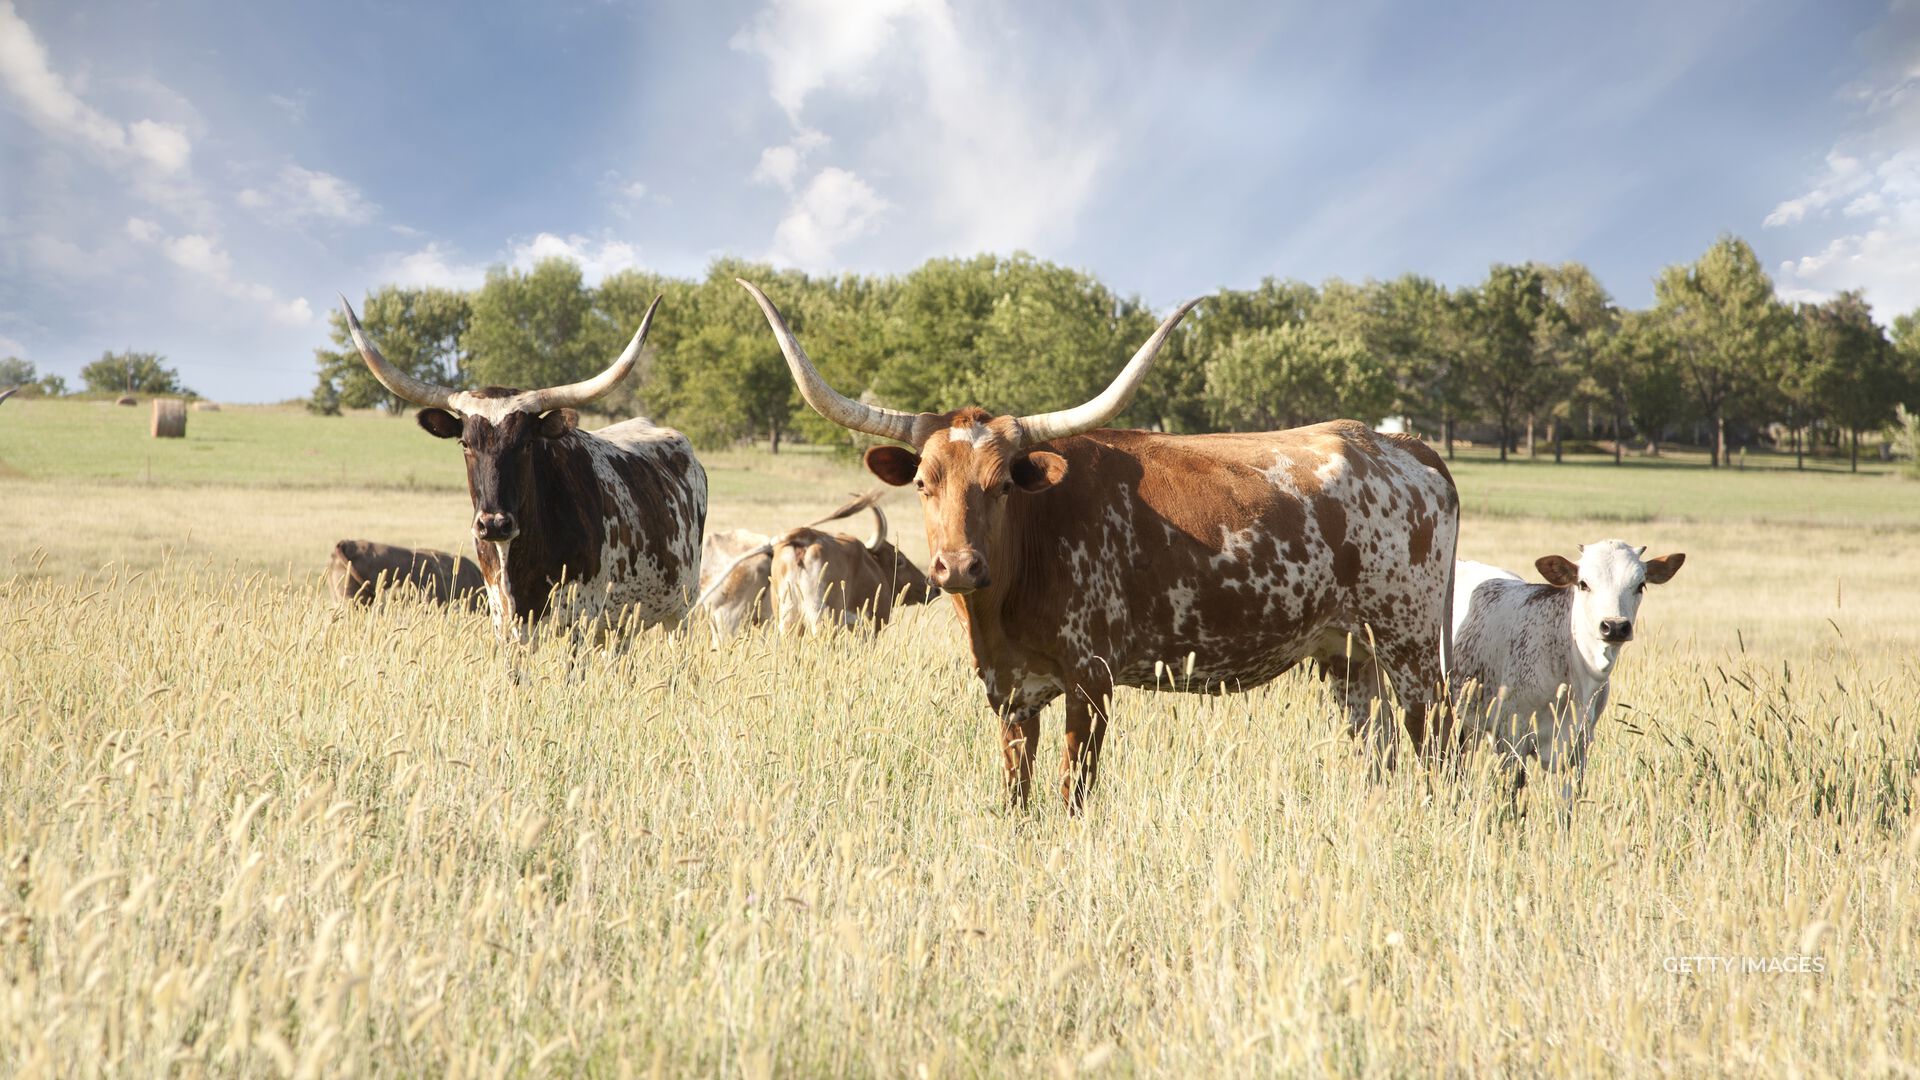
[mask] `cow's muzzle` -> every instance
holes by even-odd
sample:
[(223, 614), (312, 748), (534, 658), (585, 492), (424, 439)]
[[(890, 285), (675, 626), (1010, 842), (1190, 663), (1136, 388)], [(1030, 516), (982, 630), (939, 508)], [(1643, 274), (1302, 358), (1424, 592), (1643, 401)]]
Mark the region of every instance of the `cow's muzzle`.
[(1600, 637), (1603, 642), (1609, 644), (1619, 644), (1629, 642), (1633, 639), (1633, 622), (1628, 618), (1607, 618), (1600, 621)]
[(943, 552), (936, 554), (931, 564), (929, 576), (934, 585), (950, 593), (962, 594), (988, 587), (990, 581), (985, 560), (975, 551), (969, 549), (952, 552)]
[(473, 526), (474, 535), (478, 540), (497, 543), (511, 541), (519, 535), (519, 529), (515, 515), (502, 512), (481, 512), (476, 514)]

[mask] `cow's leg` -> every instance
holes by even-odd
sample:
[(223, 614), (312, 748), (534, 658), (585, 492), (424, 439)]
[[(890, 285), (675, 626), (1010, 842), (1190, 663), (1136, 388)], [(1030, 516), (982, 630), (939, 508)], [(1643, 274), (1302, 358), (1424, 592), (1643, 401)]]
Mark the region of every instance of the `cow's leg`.
[(1404, 725), (1415, 752), (1430, 763), (1447, 763), (1452, 761), (1458, 742), (1451, 698), (1447, 693), (1436, 647), (1427, 641), (1397, 641), (1382, 649), (1381, 664), (1404, 711)]
[(1011, 804), (1020, 809), (1027, 807), (1030, 798), (1033, 756), (1039, 741), (1041, 707), (1024, 707), (1003, 714), (1002, 738), (1007, 787)]
[(1097, 779), (1099, 759), (1106, 731), (1110, 689), (1103, 684), (1083, 683), (1067, 690), (1065, 736), (1062, 764), (1061, 793), (1069, 812), (1077, 814)]
[(1376, 777), (1396, 768), (1398, 733), (1392, 721), (1393, 708), (1381, 665), (1361, 634), (1342, 635), (1337, 653), (1320, 655), (1319, 660), (1344, 707), (1352, 734), (1364, 740), (1368, 748)]

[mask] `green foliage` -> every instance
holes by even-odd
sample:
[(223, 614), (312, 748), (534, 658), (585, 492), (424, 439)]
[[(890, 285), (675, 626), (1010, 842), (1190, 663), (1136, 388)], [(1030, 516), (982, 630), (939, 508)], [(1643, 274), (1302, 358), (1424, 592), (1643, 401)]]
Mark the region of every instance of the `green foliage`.
[[(1663, 272), (1651, 311), (1622, 311), (1584, 265), (1496, 265), (1479, 285), (1454, 291), (1416, 274), (1385, 281), (1307, 283), (1276, 278), (1208, 297), (1172, 335), (1118, 425), (1194, 433), (1347, 416), (1369, 421), (1400, 416), (1432, 435), (1466, 423), (1477, 441), (1491, 428), (1503, 448), (1537, 421), (1655, 443), (1706, 421), (1724, 446), (1726, 421), (1878, 427), (1895, 400), (1920, 398), (1920, 311), (1895, 320), (1883, 364), (1815, 363), (1811, 314), (1800, 318), (1778, 301), (1750, 247), (1725, 237), (1695, 263)], [(600, 370), (622, 350), (656, 295), (664, 298), (634, 375), (600, 402), (597, 412), (644, 416), (679, 427), (706, 448), (764, 439), (775, 449), (788, 437), (854, 449), (869, 440), (828, 423), (801, 403), (775, 340), (734, 277), (755, 281), (774, 299), (828, 381), (846, 395), (901, 410), (943, 412), (969, 404), (1020, 415), (1075, 405), (1101, 391), (1153, 330), (1162, 315), (1084, 272), (1017, 252), (929, 260), (905, 275), (819, 277), (723, 257), (698, 281), (627, 270), (589, 288), (576, 265), (556, 259), (523, 271), (499, 266), (473, 294), (385, 287), (367, 296), (363, 318), (372, 337), (395, 365), (445, 385), (535, 387), (575, 381)], [(401, 406), (368, 376), (335, 316), (332, 348), (318, 351), (314, 411)]]
[(1738, 238), (1722, 237), (1694, 265), (1669, 267), (1656, 279), (1656, 313), (1664, 322), (1672, 352), (1700, 414), (1714, 429), (1716, 465), (1726, 463), (1725, 427), (1729, 413), (1765, 403), (1774, 381), (1766, 377), (1778, 364), (1778, 352), (1792, 337), (1791, 313), (1775, 296), (1773, 285), (1750, 246)]
[(1357, 339), (1316, 324), (1290, 324), (1274, 328), (1251, 330), (1236, 336), (1206, 367), (1206, 385), (1209, 403), (1215, 420), (1230, 430), (1264, 430), (1296, 426), (1349, 416), (1375, 422), (1393, 405), (1395, 387), (1388, 371)]
[(82, 368), (80, 375), (90, 392), (108, 394), (135, 394), (195, 396), (181, 384), (177, 371), (164, 365), (165, 356), (155, 353), (127, 351), (118, 353), (108, 352)]
[(19, 397), (62, 396), (67, 392), (65, 379), (57, 375), (39, 376), (34, 363), (12, 356), (0, 360), (0, 391), (17, 388), (16, 392)]
[(1843, 293), (1804, 312), (1806, 366), (1803, 384), (1809, 401), (1821, 413), (1852, 434), (1852, 457), (1857, 468), (1859, 431), (1876, 429), (1895, 420), (1895, 407), (1906, 396), (1905, 374), (1896, 351), (1874, 319), (1864, 297), (1856, 291)]
[[(469, 385), (468, 358), (462, 343), (471, 319), (471, 306), (464, 292), (435, 288), (410, 289), (387, 285), (367, 295), (358, 310), (364, 332), (386, 360), (404, 373), (444, 386), (461, 387)], [(372, 376), (352, 343), (343, 311), (335, 310), (329, 314), (329, 330), (334, 349), (316, 349), (317, 384), (309, 410), (333, 416), (343, 408), (378, 408), (398, 414), (412, 406), (389, 392)]]
[(485, 284), (472, 295), (470, 320), (459, 342), (467, 354), (467, 375), (473, 384), (528, 389), (561, 385), (586, 379), (609, 364), (617, 354), (605, 351), (609, 338), (594, 316), (593, 297), (584, 285), (580, 268), (568, 259), (545, 259), (526, 272), (499, 266), (489, 272)]

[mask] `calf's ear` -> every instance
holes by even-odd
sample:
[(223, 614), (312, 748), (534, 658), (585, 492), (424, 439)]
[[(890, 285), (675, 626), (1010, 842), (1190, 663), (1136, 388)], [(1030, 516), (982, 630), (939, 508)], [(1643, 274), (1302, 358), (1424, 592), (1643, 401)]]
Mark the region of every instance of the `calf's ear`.
[(1035, 451), (1023, 455), (1012, 464), (1011, 478), (1022, 490), (1031, 493), (1043, 491), (1060, 482), (1066, 474), (1068, 466), (1066, 460), (1058, 454), (1046, 451)]
[(419, 409), (417, 416), (417, 422), (424, 430), (438, 438), (456, 438), (462, 434), (463, 424), (459, 418), (445, 409), (431, 407)]
[(1547, 555), (1536, 560), (1536, 568), (1546, 582), (1556, 587), (1565, 588), (1574, 584), (1578, 579), (1578, 569), (1575, 564), (1559, 555)]
[(550, 411), (541, 417), (538, 430), (541, 437), (552, 438), (558, 437), (578, 426), (578, 412), (571, 408), (563, 408)]
[(882, 445), (869, 448), (864, 455), (865, 466), (878, 478), (891, 486), (904, 486), (912, 482), (917, 472), (920, 459), (913, 451), (898, 446)]
[(1684, 563), (1686, 557), (1684, 553), (1674, 553), (1645, 560), (1646, 581), (1651, 584), (1663, 584), (1672, 578)]

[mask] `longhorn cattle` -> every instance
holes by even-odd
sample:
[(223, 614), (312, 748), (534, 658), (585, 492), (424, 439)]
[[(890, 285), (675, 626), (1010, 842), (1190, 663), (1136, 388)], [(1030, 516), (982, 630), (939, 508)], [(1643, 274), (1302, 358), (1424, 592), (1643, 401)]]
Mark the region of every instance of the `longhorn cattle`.
[[(1284, 432), (1182, 436), (1101, 428), (1123, 410), (1190, 303), (1172, 312), (1103, 393), (1076, 408), (1034, 416), (996, 416), (978, 408), (915, 415), (853, 401), (826, 384), (768, 297), (742, 280), (767, 319), (805, 400), (841, 426), (901, 443), (869, 449), (866, 466), (886, 483), (914, 486), (923, 506), (933, 584), (949, 592), (969, 636), (976, 669), (1001, 728), (1007, 781), (1014, 800), (1026, 802), (1042, 709), (1060, 695), (1067, 699), (1060, 793), (1077, 810), (1097, 776), (1111, 693), (1118, 686), (1208, 691), (1258, 686), (1309, 658), (1336, 680), (1353, 730), (1366, 736), (1379, 766), (1391, 767), (1397, 740), (1389, 709), (1373, 709), (1385, 682), (1396, 692), (1416, 751), (1451, 738), (1443, 678), (1458, 511), (1457, 493), (1442, 459), (1416, 438), (1377, 434), (1358, 422), (1338, 421)], [(1191, 658), (1191, 676), (1167, 681), (1161, 671), (1184, 669)], [(1437, 704), (1435, 731), (1427, 731), (1427, 711)]]
[(811, 526), (789, 530), (771, 543), (771, 590), (782, 631), (818, 633), (828, 628), (851, 627), (865, 620), (876, 630), (890, 620), (895, 606), (926, 603), (935, 593), (924, 574), (887, 539), (887, 519), (878, 504), (878, 490), (845, 506), (815, 525), (849, 516), (865, 508), (875, 516), (875, 531), (865, 542), (843, 533), (829, 533)]
[(770, 581), (772, 558), (771, 537), (745, 529), (733, 529), (707, 535), (703, 544), (701, 590), (698, 606), (708, 613), (716, 638), (730, 637), (749, 627), (770, 621), (773, 617)]
[[(920, 570), (886, 539), (887, 521), (877, 504), (878, 490), (845, 504), (827, 516), (774, 537), (739, 528), (708, 536), (705, 543), (700, 606), (708, 612), (718, 637), (731, 636), (746, 627), (777, 620), (783, 630), (818, 632), (828, 627), (851, 626), (867, 618), (877, 628), (889, 620), (895, 605), (924, 603), (935, 593)], [(876, 516), (875, 533), (865, 541), (843, 534), (823, 532), (817, 526), (851, 516), (866, 509)]]
[(515, 640), (525, 640), (539, 621), (589, 619), (609, 627), (633, 618), (646, 625), (678, 625), (695, 599), (708, 494), (705, 474), (684, 435), (636, 417), (592, 432), (580, 431), (576, 409), (612, 390), (636, 362), (659, 302), (656, 298), (626, 349), (607, 369), (584, 382), (528, 391), (493, 386), (463, 392), (421, 381), (391, 366), (366, 337), (350, 305), (341, 297), (352, 339), (372, 374), (394, 394), (419, 406), (418, 422), (430, 435), (459, 441), (464, 450), (478, 557), (496, 627)]
[(1489, 739), (1523, 782), (1522, 759), (1535, 758), (1547, 771), (1567, 774), (1559, 791), (1564, 798), (1576, 797), (1583, 784), (1588, 752), (1598, 719), (1608, 703), (1610, 677), (1624, 645), (1634, 639), (1637, 614), (1646, 586), (1667, 583), (1686, 560), (1681, 552), (1643, 560), (1644, 552), (1616, 539), (1583, 546), (1578, 564), (1556, 554), (1535, 561), (1546, 584), (1531, 584), (1506, 570), (1478, 562), (1460, 561), (1455, 578), (1452, 678), (1464, 732), (1474, 739)]
[(343, 603), (372, 604), (379, 594), (407, 584), (416, 587), (425, 598), (444, 604), (474, 601), (484, 594), (486, 582), (478, 566), (469, 559), (446, 552), (427, 549), (413, 549), (366, 540), (341, 540), (336, 544), (330, 558), (328, 576), (333, 594)]

